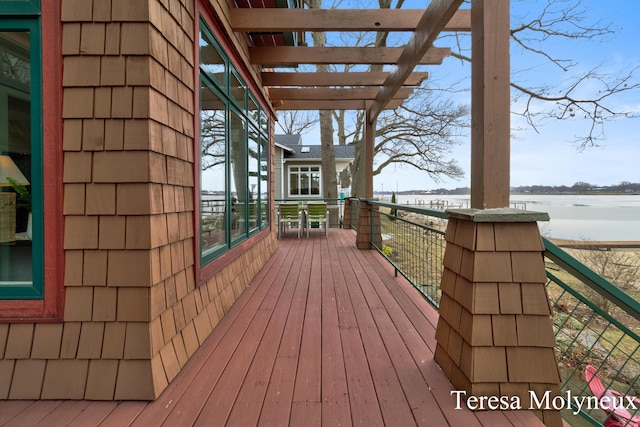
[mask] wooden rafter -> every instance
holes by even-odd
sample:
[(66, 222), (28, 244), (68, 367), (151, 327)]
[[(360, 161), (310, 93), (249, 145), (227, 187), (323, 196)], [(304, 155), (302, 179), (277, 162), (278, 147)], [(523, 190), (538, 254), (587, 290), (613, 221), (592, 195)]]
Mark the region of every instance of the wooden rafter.
[[(262, 72), (262, 83), (266, 86), (316, 87), (329, 86), (381, 86), (389, 74), (388, 72), (336, 72), (326, 73), (304, 72)], [(424, 80), (428, 78), (428, 72), (414, 72), (404, 83), (405, 86), (418, 86)]]
[[(396, 9), (374, 9), (364, 10), (350, 9), (317, 9), (253, 8), (232, 8), (230, 12), (231, 27), (238, 32), (284, 32), (307, 31), (414, 31), (424, 10)], [(470, 9), (463, 9), (457, 11), (445, 25), (442, 31), (470, 31)]]
[[(368, 100), (321, 100), (295, 100), (283, 101), (273, 99), (272, 101), (275, 109), (278, 110), (366, 110), (371, 107), (372, 101)], [(385, 109), (394, 109), (400, 106), (404, 100), (401, 99), (392, 99), (385, 107)]]
[[(397, 64), (402, 54), (405, 49), (393, 47), (370, 48), (364, 47), (300, 47), (279, 46), (275, 47), (249, 47), (250, 60), (251, 64), (259, 64), (271, 66), (289, 66), (301, 64)], [(416, 64), (431, 65), (441, 64), (444, 58), (450, 55), (450, 48), (430, 48), (424, 50), (416, 60)]]
[(433, 42), (462, 3), (463, 0), (432, 0), (420, 20), (413, 36), (403, 51), (397, 62), (397, 68), (387, 78), (369, 111), (369, 117), (374, 120), (398, 91), (415, 67), (426, 54), (431, 51)]
[[(365, 88), (270, 88), (269, 93), (272, 99), (283, 100), (325, 100), (329, 101), (341, 99), (342, 100), (373, 100), (376, 96), (379, 90), (375, 87), (367, 87)], [(394, 99), (404, 99), (410, 95), (414, 90), (410, 88), (402, 88), (395, 94)]]

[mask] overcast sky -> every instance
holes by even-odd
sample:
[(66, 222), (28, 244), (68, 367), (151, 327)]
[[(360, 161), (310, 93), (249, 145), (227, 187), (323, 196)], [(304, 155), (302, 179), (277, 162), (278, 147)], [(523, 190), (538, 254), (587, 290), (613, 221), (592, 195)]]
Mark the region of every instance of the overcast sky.
[[(597, 185), (610, 185), (625, 181), (640, 182), (640, 118), (620, 119), (606, 124), (604, 130), (605, 140), (599, 142), (601, 146), (580, 152), (573, 144), (576, 135), (584, 134), (589, 124), (578, 118), (571, 120), (550, 120), (539, 123), (538, 133), (526, 124), (521, 116), (511, 114), (512, 135), (511, 146), (511, 185), (572, 185), (579, 180)], [(557, 57), (574, 59), (578, 64), (568, 75), (578, 74), (578, 70), (588, 70), (600, 65), (602, 71), (618, 73), (627, 71), (640, 66), (640, 49), (636, 46), (640, 38), (640, 2), (620, 0), (607, 1), (593, 0), (582, 0), (582, 4), (590, 9), (589, 17), (604, 22), (611, 22), (616, 33), (599, 42), (556, 42), (550, 48)], [(404, 168), (390, 166), (374, 179), (374, 190), (400, 190), (469, 187), (470, 144), (468, 136), (461, 139), (461, 145), (455, 148), (454, 155), (466, 173), (465, 179), (457, 181), (449, 179), (436, 183), (424, 173)], [(534, 85), (554, 79), (560, 80), (565, 78), (561, 71), (543, 67), (544, 60), (524, 56), (512, 46), (511, 55), (512, 71), (527, 68), (527, 72), (512, 77), (520, 82)], [(468, 72), (458, 59), (448, 58), (442, 65), (428, 68), (432, 79), (454, 78)], [(640, 90), (607, 102), (611, 108), (640, 114)], [(512, 5), (512, 28), (522, 21), (519, 17), (526, 13), (528, 8), (535, 8), (539, 11), (548, 2), (544, 1), (529, 2), (513, 0)], [(307, 134), (302, 137), (308, 144), (319, 140), (319, 136)], [(405, 8), (417, 8), (420, 2), (414, 1), (406, 1)], [(460, 94), (459, 101), (469, 103), (470, 93)], [(636, 82), (640, 77), (639, 70), (636, 75)]]

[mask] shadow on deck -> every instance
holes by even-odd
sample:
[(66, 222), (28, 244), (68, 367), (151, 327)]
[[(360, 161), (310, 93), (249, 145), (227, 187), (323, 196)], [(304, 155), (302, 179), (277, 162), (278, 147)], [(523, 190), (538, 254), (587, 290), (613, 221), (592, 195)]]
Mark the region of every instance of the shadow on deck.
[(456, 408), (451, 385), (433, 359), (437, 313), (402, 277), (394, 277), (392, 269), (377, 252), (356, 250), (354, 231), (332, 229), (327, 240), (319, 231), (308, 238), (283, 237), (275, 254), (177, 377), (157, 400), (152, 402), (32, 401), (0, 401), (0, 426), (46, 425), (103, 426), (153, 426), (228, 425), (317, 426), (321, 425), (408, 426), (413, 425), (448, 426), (525, 426), (542, 425), (533, 413), (527, 411), (505, 412), (474, 412)]

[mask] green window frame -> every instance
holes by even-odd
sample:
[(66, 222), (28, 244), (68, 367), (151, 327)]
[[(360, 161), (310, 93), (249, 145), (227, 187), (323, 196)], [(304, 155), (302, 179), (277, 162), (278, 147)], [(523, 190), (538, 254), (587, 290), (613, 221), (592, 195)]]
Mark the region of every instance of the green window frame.
[[(260, 231), (269, 227), (269, 118), (256, 100), (257, 98), (228, 57), (202, 17), (199, 21), (200, 64), (199, 68), (200, 94), (200, 121), (199, 125), (200, 177), (199, 201), (200, 211), (200, 265), (204, 266)], [(211, 165), (214, 151), (224, 163), (224, 174), (221, 169), (213, 174)], [(215, 140), (212, 131), (211, 118), (218, 113), (215, 123)], [(217, 148), (211, 148), (214, 142)]]
[(40, 0), (0, 0), (0, 13), (5, 15), (9, 15), (40, 14)]
[[(4, 207), (11, 210), (10, 215), (18, 217), (21, 209), (26, 209), (31, 218), (26, 232), (29, 236), (27, 241), (11, 241), (0, 243), (0, 300), (44, 300), (44, 264), (43, 189), (42, 56), (40, 1), (35, 0), (12, 1), (0, 1), (0, 70), (8, 70), (8, 74), (0, 72), (0, 155), (16, 164), (28, 181), (28, 186), (21, 187), (25, 195), (15, 194), (18, 201), (30, 202), (30, 208)], [(24, 111), (20, 112), (15, 105), (28, 103), (28, 126), (21, 126), (25, 120)], [(16, 189), (0, 182), (1, 194), (16, 193)], [(14, 75), (10, 75), (13, 67)], [(23, 147), (19, 151), (16, 146)]]

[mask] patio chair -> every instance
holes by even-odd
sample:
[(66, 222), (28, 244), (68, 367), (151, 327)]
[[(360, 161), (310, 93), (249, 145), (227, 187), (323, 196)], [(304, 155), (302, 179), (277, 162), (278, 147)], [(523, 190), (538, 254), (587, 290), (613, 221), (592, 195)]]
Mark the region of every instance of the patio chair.
[(632, 415), (626, 407), (629, 403), (633, 407), (638, 407), (640, 404), (640, 399), (636, 397), (624, 395), (612, 389), (607, 389), (598, 376), (596, 368), (588, 364), (585, 369), (585, 379), (592, 394), (598, 398), (600, 409), (604, 410), (608, 417), (603, 425), (606, 427), (621, 427), (625, 426), (632, 427), (640, 427), (640, 415)]
[(282, 203), (278, 205), (277, 221), (278, 229), (278, 238), (280, 238), (281, 234), (285, 232), (285, 227), (295, 225), (297, 228), (297, 234), (299, 239), (300, 237), (303, 223), (299, 208), (297, 203)]
[(329, 212), (327, 209), (327, 204), (323, 202), (310, 202), (307, 204), (306, 217), (306, 225), (307, 239), (309, 236), (309, 231), (312, 223), (318, 223), (317, 227), (320, 228), (320, 224), (324, 224), (325, 237), (328, 237), (328, 230)]

